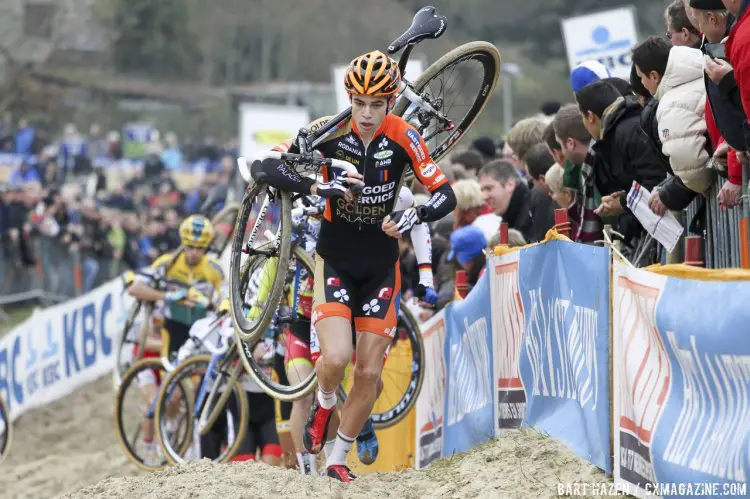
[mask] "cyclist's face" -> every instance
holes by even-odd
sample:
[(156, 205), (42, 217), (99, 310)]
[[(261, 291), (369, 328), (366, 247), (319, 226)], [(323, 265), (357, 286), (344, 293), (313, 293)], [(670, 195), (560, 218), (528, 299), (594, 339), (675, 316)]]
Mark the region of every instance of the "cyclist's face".
[(194, 247), (185, 246), (185, 255), (188, 265), (197, 265), (205, 254), (206, 253), (206, 249)]
[(387, 113), (388, 105), (388, 99), (385, 97), (375, 97), (354, 95), (351, 100), (352, 104), (352, 115), (358, 129), (362, 134), (367, 135), (373, 134), (379, 127)]

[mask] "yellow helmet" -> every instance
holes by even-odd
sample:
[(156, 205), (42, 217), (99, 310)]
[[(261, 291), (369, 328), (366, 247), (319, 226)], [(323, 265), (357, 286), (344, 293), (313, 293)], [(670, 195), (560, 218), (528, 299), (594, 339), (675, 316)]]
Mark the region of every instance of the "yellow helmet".
[(179, 233), (181, 241), (184, 246), (204, 248), (208, 247), (214, 237), (214, 229), (210, 220), (203, 216), (199, 215), (192, 215), (185, 219), (181, 224), (179, 228)]

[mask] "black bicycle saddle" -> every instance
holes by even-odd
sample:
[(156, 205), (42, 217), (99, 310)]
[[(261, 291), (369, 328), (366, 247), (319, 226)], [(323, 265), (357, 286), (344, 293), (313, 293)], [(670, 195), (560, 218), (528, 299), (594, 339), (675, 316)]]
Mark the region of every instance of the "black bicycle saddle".
[(447, 26), (447, 17), (436, 14), (436, 8), (431, 6), (423, 8), (417, 12), (413, 19), (412, 23), (408, 30), (389, 45), (388, 49), (388, 53), (393, 54), (397, 52), (407, 45), (416, 43), (427, 38), (437, 38), (443, 34)]

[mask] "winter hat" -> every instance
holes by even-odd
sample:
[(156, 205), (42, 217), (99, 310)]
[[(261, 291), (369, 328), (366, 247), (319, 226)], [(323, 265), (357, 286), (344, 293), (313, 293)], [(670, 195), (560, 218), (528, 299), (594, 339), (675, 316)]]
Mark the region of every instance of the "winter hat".
[(726, 10), (722, 0), (690, 0), (689, 5), (692, 8), (699, 10)]
[(611, 77), (609, 69), (601, 63), (594, 60), (590, 60), (582, 63), (573, 68), (570, 75), (570, 82), (574, 93), (576, 93), (585, 86), (591, 83), (607, 78)]
[(473, 149), (474, 149), (480, 153), (486, 158), (490, 159), (495, 158), (496, 154), (496, 145), (491, 137), (482, 136), (473, 141), (471, 145)]

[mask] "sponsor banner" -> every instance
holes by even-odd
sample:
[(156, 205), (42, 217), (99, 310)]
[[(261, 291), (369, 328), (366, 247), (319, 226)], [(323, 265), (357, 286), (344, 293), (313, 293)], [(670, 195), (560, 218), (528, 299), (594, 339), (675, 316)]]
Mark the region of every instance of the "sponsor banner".
[(446, 334), (446, 308), (425, 323), (420, 326), (424, 345), (425, 354), (423, 367), (425, 371), (424, 381), (416, 403), (416, 459), (414, 464), (416, 468), (423, 468), (442, 456), (443, 445), (443, 432), (444, 408), (446, 388), (446, 369), (444, 353), (444, 346)]
[(631, 50), (636, 45), (638, 38), (636, 19), (636, 10), (632, 5), (618, 8), (569, 18), (561, 20), (561, 26), (569, 64), (571, 68), (585, 61), (596, 60), (608, 67), (613, 77), (629, 78), (632, 64), (631, 57)]
[(523, 388), (519, 366), (519, 361), (525, 325), (523, 302), (520, 295), (518, 274), (520, 251), (500, 256), (494, 256), (490, 259), (488, 269), (491, 285), (492, 333), (493, 368), (493, 392), (495, 412), (494, 429), (498, 436), (503, 430), (520, 428), (526, 409), (526, 396)]
[(44, 405), (66, 396), (77, 388), (94, 380), (112, 370), (120, 326), (124, 321), (128, 303), (122, 293), (123, 285), (121, 279), (115, 279), (83, 296), (38, 312), (0, 339), (0, 396), (7, 400), (12, 420), (31, 408)]
[(259, 154), (267, 151), (282, 142), (296, 137), (299, 129), (309, 125), (311, 120), (307, 108), (302, 107), (278, 105), (249, 103), (242, 103), (239, 107), (240, 151), (241, 155), (251, 160), (257, 159)]
[(611, 471), (610, 446), (609, 363), (609, 249), (560, 241), (552, 241), (521, 250), (517, 274), (525, 324), (519, 366), (526, 398), (524, 423), (563, 442), (579, 456), (606, 471)]
[(750, 314), (747, 304), (750, 282), (697, 281), (663, 276), (615, 263), (613, 298), (613, 355), (618, 361), (614, 363), (614, 405), (615, 481), (619, 487), (639, 497), (685, 493), (685, 484), (696, 485), (690, 494), (706, 497), (729, 494), (747, 496), (750, 437), (750, 337), (747, 333)]
[(492, 361), (492, 338), (490, 306), (489, 277), (486, 272), (465, 299), (454, 301), (447, 312), (447, 332), (445, 344), (446, 372), (446, 396), (444, 412), (444, 435), (442, 456), (447, 456), (470, 449), (494, 436), (493, 416)]

